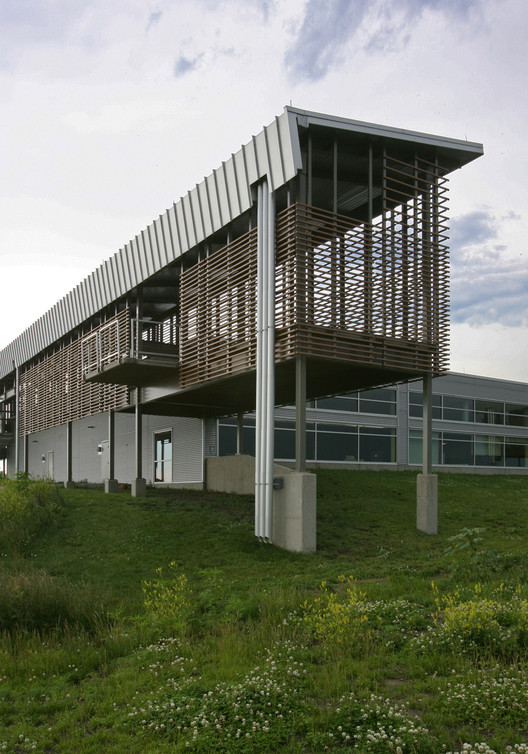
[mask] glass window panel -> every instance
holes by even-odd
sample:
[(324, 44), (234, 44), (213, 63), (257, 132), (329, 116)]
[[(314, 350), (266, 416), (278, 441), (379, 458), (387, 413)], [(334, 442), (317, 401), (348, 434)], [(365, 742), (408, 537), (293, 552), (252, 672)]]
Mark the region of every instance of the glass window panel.
[(220, 456), (228, 456), (236, 454), (237, 446), (237, 432), (236, 427), (220, 425), (218, 429), (218, 451)]
[[(409, 430), (409, 464), (422, 465), (423, 461), (422, 450), (422, 432), (418, 430)], [(432, 433), (432, 465), (441, 465), (442, 452), (441, 433), (436, 431)]]
[(471, 435), (448, 433), (444, 433), (442, 450), (443, 458), (443, 463), (447, 465), (473, 465), (473, 443)]
[(363, 399), (360, 399), (360, 412), (365, 413), (369, 413), (385, 415), (396, 415), (396, 404), (387, 402), (378, 401)]
[(360, 399), (367, 399), (381, 401), (396, 402), (396, 389), (387, 388), (376, 388), (374, 389), (364, 390), (359, 392)]
[(509, 467), (528, 467), (528, 443), (525, 443), (523, 439), (518, 442), (509, 442), (509, 440), (515, 438), (506, 438), (505, 451), (505, 465)]
[(329, 432), (351, 434), (357, 434), (357, 426), (344, 424), (340, 424), (318, 423), (317, 428), (318, 432)]
[(512, 426), (528, 426), (528, 406), (512, 404), (507, 403), (505, 406), (506, 420), (506, 424)]
[(396, 437), (393, 435), (369, 435), (361, 433), (360, 438), (359, 459), (363, 462), (394, 462), (396, 459)]
[(395, 429), (387, 427), (360, 427), (359, 429), (360, 435), (366, 435), (387, 436), (391, 436), (395, 435)]
[(443, 395), (443, 420), (464, 421), (474, 421), (474, 403), (473, 399), (453, 396), (449, 396)]
[(250, 427), (244, 426), (243, 430), (242, 445), (242, 450), (244, 454), (249, 455), (255, 457), (255, 427)]
[(358, 408), (358, 402), (356, 393), (350, 395), (336, 396), (334, 397), (318, 399), (317, 402), (317, 408), (328, 410), (344, 411), (353, 412), (357, 412)]
[(493, 401), (475, 400), (475, 421), (479, 423), (494, 424), (504, 424), (504, 404), (501, 402)]
[(475, 435), (475, 465), (480, 466), (504, 466), (504, 442), (502, 437)]
[(317, 460), (324, 461), (357, 461), (357, 435), (353, 434), (340, 434), (317, 431)]
[(291, 460), (295, 459), (295, 432), (285, 429), (275, 428), (274, 439), (275, 444), (274, 455), (276, 459)]

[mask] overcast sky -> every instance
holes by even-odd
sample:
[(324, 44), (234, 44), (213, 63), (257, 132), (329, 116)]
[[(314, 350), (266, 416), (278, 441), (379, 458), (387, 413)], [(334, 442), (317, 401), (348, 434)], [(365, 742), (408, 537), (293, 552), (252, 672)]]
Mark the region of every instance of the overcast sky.
[(5, 346), (79, 282), (281, 112), (285, 105), (483, 143), (485, 155), (451, 177), (452, 317), (452, 370), (528, 382), (528, 163), (526, 143), (528, 116), (528, 2), (519, 0), (155, 0), (0, 0), (0, 348)]

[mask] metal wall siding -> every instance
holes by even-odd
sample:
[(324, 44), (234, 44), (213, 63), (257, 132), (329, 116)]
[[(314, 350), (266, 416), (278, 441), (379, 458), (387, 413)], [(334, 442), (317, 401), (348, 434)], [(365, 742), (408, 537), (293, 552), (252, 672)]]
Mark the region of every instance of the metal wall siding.
[(234, 217), (233, 209), (236, 192), (236, 186), (231, 176), (228, 176), (226, 169), (226, 163), (223, 161), (221, 171), (223, 184), (225, 187), (225, 192), (222, 192), (225, 199), (227, 210), (227, 216), (230, 220)]
[(151, 242), (156, 251), (156, 257), (159, 270), (164, 267), (168, 262), (167, 256), (164, 247), (164, 242), (161, 221), (161, 215), (152, 222), (149, 232), (151, 238)]
[(227, 187), (224, 174), (222, 168), (214, 171), (218, 199), (222, 221), (222, 226), (227, 224), (230, 219), (230, 213), (227, 192)]
[(232, 164), (237, 190), (239, 209), (239, 214), (241, 214), (247, 210), (251, 205), (249, 183), (247, 177), (243, 150), (240, 150), (239, 152), (233, 155)]
[(158, 222), (159, 224), (158, 235), (160, 246), (160, 253), (162, 260), (162, 264), (168, 264), (174, 257), (174, 250), (168, 220), (168, 212), (163, 215), (160, 215)]
[(201, 216), (197, 191), (196, 187), (188, 194), (189, 200), (189, 205), (195, 239), (200, 239), (204, 237), (203, 232), (203, 225), (201, 221)]
[(178, 231), (180, 242), (180, 246), (182, 249), (188, 247), (188, 241), (187, 230), (185, 224), (182, 204), (181, 201), (174, 205), (174, 210), (176, 225)]
[(182, 198), (183, 212), (188, 234), (190, 247), (195, 246), (198, 241), (198, 235), (196, 225), (196, 221), (193, 212), (191, 197), (191, 193), (188, 193)]
[(181, 238), (180, 237), (179, 230), (176, 219), (176, 209), (174, 203), (168, 212), (169, 226), (173, 245), (174, 253), (174, 258), (178, 257), (183, 253), (182, 250)]
[(221, 226), (221, 221), (220, 210), (217, 199), (217, 194), (214, 173), (206, 177), (205, 183), (208, 199), (208, 203), (212, 226), (213, 229)]

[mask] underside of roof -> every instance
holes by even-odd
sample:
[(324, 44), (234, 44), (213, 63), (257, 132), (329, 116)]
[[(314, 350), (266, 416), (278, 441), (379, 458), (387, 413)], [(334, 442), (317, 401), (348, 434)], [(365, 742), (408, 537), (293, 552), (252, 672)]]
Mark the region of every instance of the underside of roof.
[(383, 143), (395, 145), (404, 153), (419, 147), (422, 154), (438, 161), (449, 173), (483, 154), (482, 145), (470, 142), (409, 131), (286, 107), (282, 114), (166, 211), (91, 274), (4, 349), (0, 353), (0, 378), (12, 373), (14, 365), (22, 365), (81, 325), (106, 307), (129, 293), (146, 280), (159, 273), (184, 254), (247, 212), (253, 205), (253, 187), (266, 176), (271, 191), (276, 191), (293, 179), (303, 167), (301, 136), (306, 129), (352, 140), (360, 149), (370, 144)]

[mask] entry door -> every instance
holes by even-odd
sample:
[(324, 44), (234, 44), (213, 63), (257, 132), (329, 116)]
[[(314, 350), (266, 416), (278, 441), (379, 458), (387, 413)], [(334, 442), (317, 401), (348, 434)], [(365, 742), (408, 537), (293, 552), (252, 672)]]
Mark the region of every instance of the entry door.
[(47, 456), (47, 475), (50, 479), (54, 479), (54, 452), (52, 451), (48, 451)]
[(110, 462), (109, 445), (109, 441), (105, 440), (100, 443), (101, 449), (101, 483), (110, 478)]

